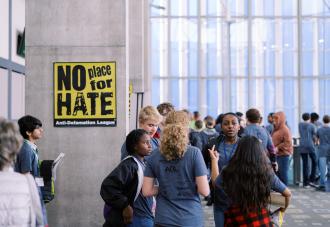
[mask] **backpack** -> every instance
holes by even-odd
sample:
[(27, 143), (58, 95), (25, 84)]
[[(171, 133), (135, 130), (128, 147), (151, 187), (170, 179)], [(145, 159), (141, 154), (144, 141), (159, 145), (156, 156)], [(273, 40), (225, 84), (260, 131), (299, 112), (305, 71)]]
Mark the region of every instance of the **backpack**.
[(48, 203), (53, 200), (55, 196), (55, 192), (54, 179), (52, 175), (52, 168), (54, 161), (55, 160), (39, 160), (39, 162), (40, 176), (43, 178), (44, 184), (43, 188), (42, 186), (41, 189), (42, 195), (44, 203)]
[[(138, 166), (138, 173), (137, 171), (138, 179), (138, 183), (136, 193), (134, 198), (134, 202), (137, 199), (140, 193), (142, 187), (144, 174), (143, 172), (143, 168), (141, 164), (135, 157), (130, 155), (130, 156), (125, 157), (121, 162), (125, 161), (126, 159), (133, 158), (133, 159), (136, 163)], [(103, 215), (106, 220), (110, 215), (111, 210), (111, 206), (105, 203), (104, 206), (103, 211)]]

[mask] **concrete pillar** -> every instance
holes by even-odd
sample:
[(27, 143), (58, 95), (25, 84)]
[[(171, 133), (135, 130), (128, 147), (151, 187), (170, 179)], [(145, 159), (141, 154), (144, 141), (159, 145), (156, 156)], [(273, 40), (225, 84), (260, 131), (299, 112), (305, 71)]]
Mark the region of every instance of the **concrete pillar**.
[[(41, 159), (54, 159), (60, 151), (66, 153), (64, 161), (58, 172), (56, 183), (56, 198), (47, 207), (49, 222), (49, 226), (77, 226), (82, 227), (101, 226), (103, 222), (102, 212), (103, 208), (103, 202), (99, 194), (101, 182), (108, 173), (119, 163), (121, 146), (128, 130), (128, 66), (127, 62), (128, 52), (127, 41), (128, 37), (127, 20), (128, 16), (128, 0), (56, 0), (45, 0), (41, 1), (29, 0), (26, 5), (26, 113), (33, 115), (42, 120), (44, 129), (44, 136), (38, 143)], [(53, 93), (53, 62), (96, 62), (99, 61), (116, 61), (117, 91), (117, 127), (106, 127), (54, 128), (53, 123), (54, 108)]]

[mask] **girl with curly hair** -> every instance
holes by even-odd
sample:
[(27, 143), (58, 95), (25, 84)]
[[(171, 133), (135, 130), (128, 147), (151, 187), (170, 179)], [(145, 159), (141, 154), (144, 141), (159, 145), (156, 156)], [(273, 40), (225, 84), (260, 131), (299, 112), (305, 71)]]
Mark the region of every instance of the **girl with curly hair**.
[(284, 212), (288, 205), (292, 193), (289, 190), (279, 179), (274, 173), (260, 141), (255, 136), (246, 136), (241, 138), (238, 144), (237, 149), (234, 155), (227, 166), (223, 169), (220, 175), (219, 174), (218, 165), (215, 164), (218, 162), (218, 153), (213, 149), (209, 150), (212, 162), (212, 179), (216, 187), (221, 190), (222, 196), (227, 197), (228, 208), (225, 212), (225, 221), (224, 226), (264, 226), (262, 227), (272, 226), (269, 213), (267, 209), (271, 190), (274, 190), (281, 193), (285, 198), (285, 207), (281, 210)]
[[(207, 177), (207, 170), (203, 158), (199, 149), (188, 145), (188, 124), (167, 124), (162, 133), (160, 148), (154, 151), (147, 162), (142, 190), (144, 196), (158, 195), (156, 199), (157, 203), (155, 215), (155, 226), (174, 226), (197, 227), (203, 226), (203, 213), (199, 195), (207, 196), (209, 192)], [(155, 186), (154, 181), (156, 178), (159, 182), (159, 186)]]

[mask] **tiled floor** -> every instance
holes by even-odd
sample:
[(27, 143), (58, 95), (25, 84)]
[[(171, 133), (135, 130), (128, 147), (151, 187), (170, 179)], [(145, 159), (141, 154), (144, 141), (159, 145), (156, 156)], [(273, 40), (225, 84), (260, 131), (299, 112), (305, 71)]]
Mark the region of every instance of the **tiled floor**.
[[(293, 195), (290, 205), (285, 214), (283, 227), (308, 226), (323, 226), (330, 227), (330, 192), (321, 192), (317, 191), (313, 188), (306, 189), (299, 187), (291, 187), (290, 189)], [(203, 201), (203, 206), (205, 214), (205, 227), (214, 227), (213, 214), (213, 208), (205, 205), (206, 202)]]

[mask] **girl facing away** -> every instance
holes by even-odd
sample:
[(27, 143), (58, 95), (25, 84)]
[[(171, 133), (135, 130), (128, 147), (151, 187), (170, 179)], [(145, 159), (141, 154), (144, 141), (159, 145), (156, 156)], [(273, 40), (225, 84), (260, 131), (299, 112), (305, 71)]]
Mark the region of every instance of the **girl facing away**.
[(126, 148), (129, 156), (126, 157), (104, 180), (101, 186), (101, 191), (100, 193), (102, 198), (105, 202), (105, 210), (107, 210), (104, 215), (106, 220), (103, 226), (106, 227), (153, 227), (154, 223), (153, 219), (152, 208), (153, 201), (152, 197), (142, 196), (141, 189), (143, 181), (143, 173), (145, 166), (144, 157), (150, 155), (151, 151), (150, 133), (143, 129), (136, 129), (129, 133), (126, 138)]
[[(209, 188), (207, 180), (207, 170), (203, 158), (199, 149), (188, 145), (188, 124), (170, 124), (165, 126), (161, 139), (160, 148), (154, 151), (148, 160), (142, 189), (144, 196), (158, 195), (156, 199), (157, 203), (155, 215), (155, 226), (174, 226), (197, 227), (203, 226), (203, 212), (199, 195), (207, 196), (209, 193)], [(154, 181), (156, 178), (159, 182), (159, 186), (155, 186)]]
[(220, 189), (222, 195), (227, 197), (227, 204), (228, 208), (225, 212), (225, 219), (224, 226), (264, 226), (262, 227), (272, 226), (268, 209), (267, 210), (271, 189), (280, 193), (285, 197), (285, 207), (282, 209), (283, 213), (288, 206), (291, 195), (290, 191), (279, 179), (274, 173), (260, 141), (255, 136), (245, 136), (239, 141), (236, 152), (219, 176), (219, 170), (217, 165), (215, 165), (218, 161), (218, 155), (214, 148), (209, 150), (212, 162), (212, 179), (216, 187)]

